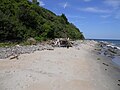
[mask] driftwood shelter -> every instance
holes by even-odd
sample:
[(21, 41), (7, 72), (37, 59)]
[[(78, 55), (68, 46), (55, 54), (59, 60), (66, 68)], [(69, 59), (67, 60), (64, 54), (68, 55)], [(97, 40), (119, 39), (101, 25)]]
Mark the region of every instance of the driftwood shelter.
[(66, 48), (72, 47), (72, 43), (71, 45), (69, 38), (65, 39), (67, 38), (55, 38), (54, 45), (58, 47), (68, 47)]

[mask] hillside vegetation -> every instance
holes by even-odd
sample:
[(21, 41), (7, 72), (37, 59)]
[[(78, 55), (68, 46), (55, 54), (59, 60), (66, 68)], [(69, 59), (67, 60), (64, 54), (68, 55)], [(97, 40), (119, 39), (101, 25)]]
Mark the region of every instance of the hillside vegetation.
[[(27, 0), (0, 0), (1, 1), (0, 4), (0, 41), (5, 41), (18, 40), (22, 41), (27, 39), (30, 37), (32, 37), (39, 41), (44, 40), (57, 38), (68, 37), (72, 39), (84, 39), (84, 37), (82, 33), (80, 32), (78, 28), (71, 23), (69, 23), (65, 15), (63, 14), (59, 16), (58, 16), (52, 12), (42, 7), (40, 7), (38, 2), (31, 2)], [(35, 1), (37, 0), (32, 0)]]

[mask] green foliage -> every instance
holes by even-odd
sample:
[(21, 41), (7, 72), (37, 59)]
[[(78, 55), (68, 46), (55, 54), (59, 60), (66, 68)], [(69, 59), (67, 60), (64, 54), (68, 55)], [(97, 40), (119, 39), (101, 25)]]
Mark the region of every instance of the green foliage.
[(37, 36), (36, 35), (35, 40), (42, 42), (40, 41), (45, 41), (47, 39), (45, 37), (41, 36)]
[(64, 20), (66, 24), (69, 24), (68, 20), (65, 15), (66, 14), (62, 14), (61, 16)]
[(5, 41), (18, 40), (22, 41), (26, 40), (31, 37), (32, 37), (39, 41), (50, 39), (59, 38), (65, 37), (64, 38), (68, 37), (72, 39), (84, 39), (84, 38), (83, 34), (79, 31), (80, 30), (73, 25), (74, 24), (69, 23), (65, 15), (63, 14), (60, 16), (55, 15), (54, 13), (44, 8), (37, 5), (37, 0), (34, 0), (31, 2), (27, 0), (1, 0), (0, 5), (0, 41)]
[(9, 47), (14, 46), (18, 44), (18, 42), (3, 42), (5, 43), (0, 43), (0, 47)]
[(97, 60), (100, 60), (100, 58), (97, 58)]
[(38, 3), (37, 0), (32, 0), (32, 3), (38, 5), (39, 5), (39, 1)]

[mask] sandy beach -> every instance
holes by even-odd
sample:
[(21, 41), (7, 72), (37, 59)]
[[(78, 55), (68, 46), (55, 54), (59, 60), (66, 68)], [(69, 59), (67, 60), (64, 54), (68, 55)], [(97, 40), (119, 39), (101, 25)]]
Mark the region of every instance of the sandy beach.
[(29, 54), (21, 54), (18, 58), (20, 59), (11, 59), (10, 61), (10, 58), (4, 59), (0, 59), (0, 90), (120, 90), (120, 67), (113, 63), (112, 62), (109, 57), (107, 57), (99, 55), (94, 51), (96, 42), (88, 42), (84, 43), (83, 43), (76, 47), (70, 47), (69, 49), (61, 47), (59, 48), (54, 48), (54, 50), (49, 50), (37, 51), (33, 53)]

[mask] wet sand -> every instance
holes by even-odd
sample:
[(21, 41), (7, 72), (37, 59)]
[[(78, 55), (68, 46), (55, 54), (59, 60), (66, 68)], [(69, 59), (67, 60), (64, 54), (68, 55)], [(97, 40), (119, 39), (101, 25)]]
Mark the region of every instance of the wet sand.
[(120, 68), (113, 63), (110, 59), (110, 58), (96, 54), (94, 50), (94, 46), (97, 42), (87, 42), (85, 43), (78, 45), (80, 46), (69, 48), (70, 49), (64, 48), (56, 48), (53, 50), (36, 51), (36, 52), (29, 54), (23, 54), (18, 57), (20, 59), (14, 59), (10, 60), (9, 58), (0, 60), (0, 90), (120, 90), (120, 85), (119, 87), (120, 81)]

